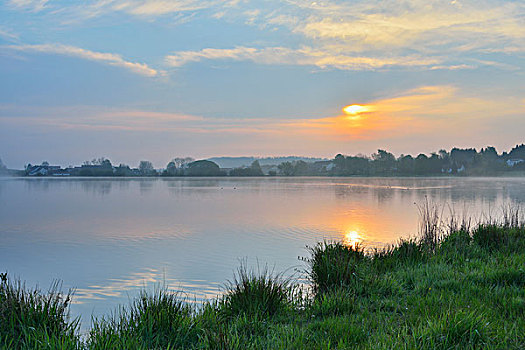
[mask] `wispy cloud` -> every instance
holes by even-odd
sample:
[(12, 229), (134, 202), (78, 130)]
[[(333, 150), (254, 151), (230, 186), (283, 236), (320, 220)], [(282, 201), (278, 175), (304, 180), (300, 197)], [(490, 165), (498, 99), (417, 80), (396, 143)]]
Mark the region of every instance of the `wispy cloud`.
[[(288, 1), (296, 6), (295, 15), (301, 17), (301, 21), (281, 21), (294, 32), (300, 33), (309, 38), (320, 40), (329, 40), (348, 45), (348, 49), (360, 51), (381, 48), (399, 48), (424, 49), (469, 43), (481, 46), (492, 44), (505, 45), (509, 42), (519, 42), (522, 46), (525, 35), (523, 28), (523, 16), (525, 12), (525, 6), (519, 2), (485, 1), (453, 1), (447, 2), (436, 0), (414, 0), (399, 2), (373, 0), (353, 2), (323, 1), (321, 5), (307, 5), (301, 1)], [(281, 13), (276, 16), (282, 17)]]
[(175, 113), (148, 111), (148, 110), (93, 107), (23, 107), (11, 105), (0, 105), (0, 118), (1, 122), (29, 125), (41, 125), (63, 129), (108, 130), (183, 133), (187, 135), (196, 134), (272, 135), (276, 137), (310, 137), (327, 140), (380, 140), (386, 137), (393, 138), (406, 137), (412, 135), (435, 135), (440, 132), (451, 134), (463, 135), (465, 126), (471, 129), (484, 125), (487, 120), (523, 115), (525, 111), (524, 100), (512, 96), (495, 98), (472, 97), (453, 86), (443, 86), (425, 86), (400, 93), (396, 96), (366, 102), (348, 100), (347, 104), (361, 104), (366, 106), (365, 112), (354, 115), (336, 115), (317, 118), (215, 118)]
[[(364, 70), (398, 67), (409, 67), (452, 70), (476, 68), (485, 65), (475, 61), (482, 54), (505, 53), (515, 55), (525, 52), (525, 33), (524, 29), (525, 5), (519, 1), (479, 0), (444, 1), (440, 0), (412, 0), (394, 1), (372, 0), (345, 1), (335, 0), (313, 1), (294, 0), (261, 2), (257, 1), (219, 0), (90, 0), (79, 2), (56, 3), (46, 0), (9, 0), (10, 7), (38, 11), (45, 9), (61, 23), (69, 23), (116, 13), (120, 13), (153, 21), (169, 14), (176, 14), (185, 20), (192, 19), (195, 13), (209, 8), (207, 15), (224, 22), (231, 21), (257, 27), (262, 30), (281, 30), (285, 40), (264, 46), (243, 42), (233, 43), (231, 48), (204, 47), (199, 50), (173, 52), (165, 58), (169, 66), (180, 67), (187, 63), (205, 60), (223, 60), (250, 61), (261, 64), (309, 65), (323, 69)], [(136, 68), (146, 73), (148, 67), (144, 63), (142, 68)], [(293, 47), (286, 43), (291, 37), (294, 43)]]
[(377, 57), (355, 56), (335, 53), (328, 50), (321, 50), (310, 47), (303, 47), (299, 49), (292, 49), (284, 47), (268, 47), (264, 48), (242, 47), (243, 46), (230, 49), (222, 49), (208, 48), (197, 51), (179, 51), (167, 56), (165, 60), (168, 65), (172, 67), (180, 67), (191, 62), (197, 62), (203, 60), (219, 60), (250, 61), (261, 64), (298, 65), (306, 65), (324, 68), (330, 67), (345, 70), (357, 70), (376, 69), (395, 66), (407, 67), (436, 65), (442, 61), (438, 58), (425, 58), (416, 56), (394, 57)]
[(216, 0), (212, 1), (202, 0), (88, 0), (80, 2), (73, 1), (65, 4), (58, 4), (48, 3), (48, 0), (12, 0), (12, 2), (19, 3), (12, 6), (18, 8), (30, 8), (34, 11), (39, 11), (45, 8), (50, 9), (54, 14), (58, 14), (62, 23), (72, 23), (96, 17), (107, 15), (114, 13), (124, 13), (136, 17), (141, 17), (149, 19), (155, 19), (156, 17), (187, 12), (194, 12), (208, 8), (219, 2)]
[(9, 0), (8, 3), (11, 7), (22, 9), (26, 9), (34, 12), (38, 12), (44, 9), (44, 8), (49, 1), (50, 0)]
[(170, 13), (189, 11), (194, 11), (209, 7), (211, 3), (210, 1), (180, 0), (117, 0), (108, 2), (108, 7), (114, 10), (121, 11), (134, 15), (141, 16), (149, 16), (164, 15)]
[(525, 35), (523, 19), (525, 15), (525, 6), (518, 2), (482, 1), (466, 1), (410, 0), (399, 2), (373, 0), (369, 1), (309, 1), (287, 0), (277, 12), (274, 7), (258, 6), (254, 4), (227, 9), (221, 8), (216, 17), (225, 18), (232, 16), (238, 19), (244, 17), (244, 23), (257, 26), (264, 30), (279, 28), (293, 35), (301, 35), (303, 44), (299, 49), (282, 46), (271, 46), (259, 48), (242, 45), (227, 49), (209, 48), (193, 51), (179, 51), (167, 56), (166, 61), (170, 66), (179, 67), (187, 63), (205, 60), (222, 60), (251, 61), (260, 64), (310, 65), (322, 68), (333, 68), (347, 70), (377, 69), (395, 67), (424, 67), (428, 69), (444, 69), (448, 70), (473, 69), (485, 65), (471, 55), (475, 53), (492, 52), (525, 52)]
[(102, 63), (127, 69), (134, 73), (150, 77), (154, 77), (163, 74), (163, 72), (152, 68), (146, 64), (142, 63), (133, 62), (126, 60), (120, 55), (112, 53), (97, 52), (73, 46), (58, 44), (35, 44), (33, 45), (5, 45), (0, 47), (0, 48), (10, 50), (25, 52), (35, 52), (70, 56)]
[(0, 27), (0, 38), (1, 38), (8, 41), (15, 42), (19, 40), (19, 36), (16, 34), (4, 28)]

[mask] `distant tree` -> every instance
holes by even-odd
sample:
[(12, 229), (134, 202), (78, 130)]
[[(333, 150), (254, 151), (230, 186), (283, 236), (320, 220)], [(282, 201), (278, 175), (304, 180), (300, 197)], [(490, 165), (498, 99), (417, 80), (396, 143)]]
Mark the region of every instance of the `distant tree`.
[(451, 161), (455, 163), (460, 167), (463, 165), (467, 166), (466, 165), (473, 162), (477, 154), (477, 150), (473, 148), (465, 149), (453, 148), (450, 153), (450, 157)]
[(177, 158), (173, 158), (171, 162), (169, 162), (174, 164), (176, 168), (181, 168), (190, 163), (196, 161), (192, 158), (190, 157), (175, 157)]
[(430, 158), (428, 160), (427, 169), (427, 173), (430, 174), (439, 174), (443, 168), (443, 160), (438, 154), (434, 153), (432, 153)]
[(250, 167), (250, 169), (253, 175), (251, 176), (262, 176), (264, 175), (258, 160), (254, 160), (256, 161), (253, 161)]
[(146, 176), (150, 176), (155, 175), (155, 171), (153, 166), (151, 162), (149, 161), (140, 161), (139, 166), (139, 171), (141, 175)]
[(100, 165), (105, 168), (112, 168), (112, 164), (109, 159), (104, 159), (101, 163)]
[(485, 148), (482, 148), (480, 152), (480, 153), (485, 160), (495, 160), (499, 158), (498, 154), (495, 148), (496, 147), (489, 146)]
[(183, 168), (187, 166), (187, 164), (188, 164), (194, 161), (194, 159), (190, 157), (178, 157), (173, 159), (167, 164), (166, 169), (164, 173), (164, 175), (169, 176), (173, 176), (182, 175), (183, 173)]
[(510, 159), (524, 159), (525, 161), (525, 144), (521, 144), (514, 147), (509, 153), (507, 158)]
[(118, 167), (115, 167), (115, 170), (114, 175), (117, 176), (132, 176), (133, 174), (133, 172), (128, 165), (124, 164), (121, 163)]
[(400, 174), (409, 175), (414, 174), (415, 165), (415, 161), (413, 157), (410, 155), (402, 155), (397, 159), (397, 164), (398, 170)]
[(281, 174), (285, 176), (293, 176), (294, 174), (294, 167), (291, 162), (287, 161), (288, 162), (284, 162), (278, 165), (278, 168)]
[(304, 176), (309, 175), (309, 168), (308, 163), (302, 160), (299, 160), (292, 163), (294, 167), (294, 169), (293, 174), (296, 176)]
[(184, 174), (190, 176), (221, 176), (226, 175), (222, 172), (217, 164), (211, 161), (205, 160), (199, 160), (188, 164)]
[(391, 174), (395, 167), (395, 158), (393, 154), (388, 152), (384, 150), (379, 149), (376, 154), (372, 154), (372, 158), (375, 172), (379, 174)]
[(258, 161), (256, 160), (254, 161), (253, 161), (250, 167), (245, 167), (235, 168), (230, 171), (229, 175), (232, 176), (263, 176), (264, 174)]
[(95, 158), (90, 161), (84, 161), (82, 165), (87, 166), (101, 166), (107, 168), (112, 167), (111, 161), (110, 160), (105, 158), (106, 157), (101, 157), (99, 158)]
[(42, 167), (48, 167), (49, 166), (49, 162), (45, 161), (44, 160), (41, 164)]
[(363, 155), (351, 156), (346, 156), (339, 154), (335, 158), (333, 162), (335, 166), (331, 173), (334, 175), (342, 176), (363, 175), (368, 175), (370, 171), (370, 160)]
[(165, 175), (170, 176), (175, 176), (177, 173), (177, 169), (178, 171), (176, 164), (172, 161), (171, 161), (166, 165)]
[(417, 175), (424, 175), (429, 173), (429, 157), (424, 154), (419, 154), (415, 159), (414, 166), (414, 170)]

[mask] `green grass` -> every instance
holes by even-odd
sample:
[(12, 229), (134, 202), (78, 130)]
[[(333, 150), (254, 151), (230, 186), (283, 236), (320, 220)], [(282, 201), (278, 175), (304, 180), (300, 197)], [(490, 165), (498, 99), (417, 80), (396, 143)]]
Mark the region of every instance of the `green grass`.
[[(150, 293), (145, 292), (110, 318), (95, 320), (87, 339), (81, 340), (77, 337), (78, 324), (67, 320), (67, 304), (70, 298), (52, 290), (49, 297), (39, 292), (25, 291), (23, 286), (2, 282), (0, 330), (2, 348), (157, 349), (519, 349), (525, 348), (525, 228), (515, 215), (509, 215), (500, 223), (491, 222), (473, 227), (466, 225), (449, 225), (454, 228), (446, 235), (434, 224), (422, 226), (427, 232), (419, 239), (408, 240), (383, 250), (366, 253), (360, 248), (349, 247), (337, 242), (323, 242), (309, 249), (310, 256), (303, 259), (306, 263), (306, 279), (310, 281), (308, 292), (302, 291), (296, 283), (266, 269), (251, 271), (243, 264), (226, 287), (224, 296), (198, 307), (192, 307), (179, 295), (163, 289)], [(429, 217), (435, 221), (434, 210)]]
[(195, 322), (192, 317), (193, 309), (177, 295), (164, 289), (160, 289), (150, 294), (144, 292), (127, 307), (120, 309), (114, 316), (104, 319), (96, 320), (91, 330), (87, 344), (90, 349), (159, 348), (173, 347), (178, 348), (188, 346), (196, 341), (198, 333)]
[(294, 292), (289, 279), (285, 278), (280, 274), (274, 274), (266, 267), (257, 271), (249, 270), (245, 262), (242, 262), (234, 277), (233, 281), (228, 282), (226, 286), (226, 292), (220, 303), (220, 313), (227, 318), (230, 318), (245, 314), (251, 316), (257, 315), (263, 318), (274, 316), (276, 314), (283, 313), (292, 306), (292, 299)]
[(7, 348), (45, 349), (68, 348), (76, 348), (80, 346), (77, 335), (79, 323), (78, 319), (69, 320), (68, 309), (71, 298), (71, 293), (65, 294), (59, 291), (59, 284), (55, 282), (46, 294), (38, 289), (28, 289), (19, 281), (11, 281), (4, 272), (0, 277), (0, 346)]

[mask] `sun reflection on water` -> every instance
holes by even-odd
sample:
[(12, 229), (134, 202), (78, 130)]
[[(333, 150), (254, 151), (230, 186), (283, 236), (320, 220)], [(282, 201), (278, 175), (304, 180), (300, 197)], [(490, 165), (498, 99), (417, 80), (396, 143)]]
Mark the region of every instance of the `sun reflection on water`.
[(363, 237), (362, 236), (358, 231), (354, 230), (349, 230), (345, 232), (343, 240), (343, 244), (350, 247), (356, 248), (363, 241)]

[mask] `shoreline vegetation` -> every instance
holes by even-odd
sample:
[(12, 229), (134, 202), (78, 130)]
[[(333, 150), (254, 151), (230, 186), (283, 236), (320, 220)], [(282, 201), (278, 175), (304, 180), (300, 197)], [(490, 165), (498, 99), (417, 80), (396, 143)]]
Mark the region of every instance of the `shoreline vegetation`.
[[(339, 349), (416, 349), (525, 349), (525, 222), (519, 208), (505, 207), (501, 219), (487, 218), (475, 224), (468, 218), (442, 220), (441, 209), (427, 201), (420, 209), (421, 229), (418, 239), (402, 240), (394, 246), (368, 251), (359, 246), (349, 246), (339, 242), (322, 242), (308, 249), (310, 257), (301, 258), (306, 267), (301, 276), (286, 277), (266, 269), (250, 270), (244, 262), (225, 287), (224, 294), (198, 307), (186, 302), (184, 297), (165, 288), (150, 292), (144, 291), (127, 306), (122, 306), (112, 316), (92, 320), (92, 326), (86, 335), (79, 335), (80, 319), (70, 319), (68, 312), (73, 293), (62, 293), (56, 282), (47, 293), (27, 287), (4, 273), (0, 275), (0, 348), (13, 349)], [(299, 283), (299, 277), (308, 283)]]
[(113, 165), (109, 159), (101, 158), (86, 161), (80, 166), (70, 166), (66, 168), (56, 165), (52, 165), (45, 161), (38, 165), (27, 164), (23, 170), (8, 169), (0, 159), (0, 176), (62, 176), (141, 177), (228, 176), (236, 177), (263, 176), (387, 176), (525, 176), (525, 144), (514, 146), (509, 152), (498, 153), (494, 147), (484, 147), (479, 152), (474, 148), (443, 150), (426, 155), (422, 153), (415, 157), (403, 154), (396, 158), (392, 153), (380, 149), (370, 156), (359, 155), (349, 156), (338, 154), (332, 159), (324, 159), (289, 156), (260, 158), (252, 157), (222, 157), (198, 160), (189, 157), (172, 159), (163, 169), (155, 169), (150, 161), (141, 161), (136, 169), (125, 164)]

